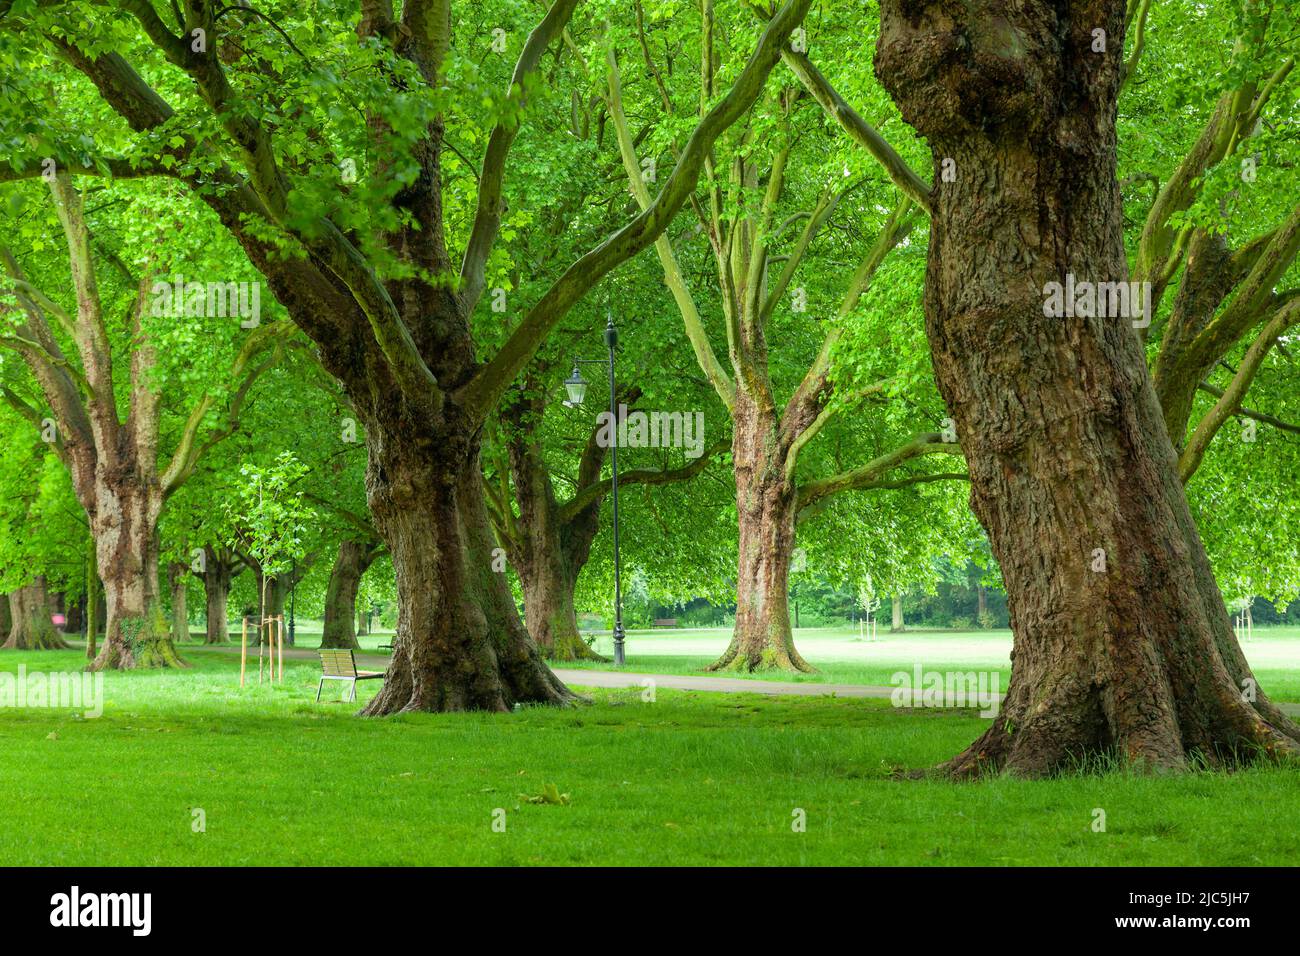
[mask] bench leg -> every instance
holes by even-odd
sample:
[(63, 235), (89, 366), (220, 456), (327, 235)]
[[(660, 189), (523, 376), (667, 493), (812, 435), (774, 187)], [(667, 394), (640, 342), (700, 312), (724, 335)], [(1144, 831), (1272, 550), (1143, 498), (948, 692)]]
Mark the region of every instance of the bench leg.
[(351, 692), (350, 701), (355, 703), (356, 699), (356, 692), (357, 682), (355, 679), (351, 681)]
[(323, 689), (324, 681), (323, 677), (318, 684), (318, 691), (316, 697), (316, 702), (320, 702), (320, 698)]

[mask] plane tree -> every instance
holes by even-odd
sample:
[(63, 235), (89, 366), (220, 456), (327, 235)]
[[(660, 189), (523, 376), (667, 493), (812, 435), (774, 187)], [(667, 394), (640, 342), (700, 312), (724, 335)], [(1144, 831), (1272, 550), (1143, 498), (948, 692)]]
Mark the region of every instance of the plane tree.
[[(925, 347), (915, 331), (897, 340), (897, 354), (878, 364), (852, 357), (846, 334), (860, 317), (859, 302), (890, 255), (924, 222), (922, 202), (894, 187), (872, 164), (859, 163), (812, 100), (784, 73), (746, 118), (721, 139), (705, 168), (705, 193), (654, 246), (701, 372), (711, 384), (730, 417), (739, 544), (735, 582), (737, 609), (733, 641), (711, 668), (811, 670), (794, 645), (788, 605), (789, 576), (798, 519), (842, 491), (961, 477), (964, 471), (912, 467), (925, 456), (960, 453), (956, 443), (913, 420), (879, 443), (862, 442), (857, 460), (841, 458), (841, 469), (827, 474), (799, 468), (805, 450), (836, 418), (870, 416), (877, 398), (905, 407), (905, 393), (934, 391), (926, 378), (912, 372)], [(655, 19), (637, 3), (635, 23), (609, 33), (597, 54), (603, 61), (604, 96), (631, 191), (643, 207), (652, 201), (645, 165), (671, 161), (681, 148), (680, 125), (710, 101), (717, 78), (714, 57), (703, 55), (695, 81), (678, 73), (667, 83), (676, 31), (697, 29), (693, 22), (663, 10)], [(722, 29), (751, 18), (749, 10), (732, 11), (730, 21), (705, 4), (698, 30), (706, 43)]]
[[(1002, 712), (987, 732), (944, 768), (959, 777), (997, 771), (1034, 775), (1052, 773), (1089, 754), (1113, 753), (1143, 769), (1176, 770), (1199, 758), (1220, 766), (1300, 751), (1300, 730), (1260, 691), (1238, 645), (1182, 486), (1178, 460), (1131, 315), (1051, 316), (1043, 303), (1048, 286), (1072, 275), (1093, 283), (1128, 280), (1117, 156), (1116, 105), (1126, 73), (1125, 28), (1146, 7), (1113, 0), (1020, 3), (883, 0), (874, 66), (877, 77), (929, 148), (934, 184), (925, 296), (926, 325), (936, 380), (952, 416), (970, 470), (972, 506), (986, 530), (1007, 586), (1015, 638), (1012, 677)], [(1269, 14), (1267, 8), (1245, 5), (1250, 20)]]
[[(543, 297), (515, 311), (509, 337), (489, 354), (481, 354), (469, 321), (482, 301), (505, 206), (508, 159), (526, 114), (549, 100), (541, 65), (575, 10), (578, 0), (557, 0), (536, 25), (521, 26), (515, 8), (501, 7), (498, 22), (465, 22), (446, 0), (365, 4), (349, 39), (327, 9), (279, 4), (253, 18), (239, 8), (195, 0), (161, 8), (145, 0), (126, 0), (112, 10), (92, 4), (2, 5), (0, 21), (78, 71), (133, 131), (113, 139), (132, 148), (131, 157), (94, 155), (84, 169), (173, 175), (216, 212), (298, 325), (314, 340), (325, 368), (340, 381), (366, 428), (370, 510), (393, 558), (400, 598), (398, 633), (385, 687), (364, 710), (371, 715), (410, 710), (510, 709), (517, 701), (561, 703), (572, 696), (547, 668), (518, 620), (505, 583), (491, 571), (492, 536), (483, 505), (479, 452), (480, 428), (563, 314), (605, 275), (654, 241), (692, 193), (710, 147), (761, 95), (782, 43), (803, 18), (811, 0), (788, 0), (768, 24), (734, 36), (730, 58), (744, 63), (713, 100), (651, 206), (558, 273)], [(490, 96), (492, 120), (484, 124), (481, 107), (492, 80), (477, 64), (493, 42), (528, 29), (503, 95)], [(481, 162), (449, 161), (462, 128)], [(466, 222), (448, 221), (471, 191), (476, 197)], [(309, 48), (285, 41), (297, 33)]]
[[(199, 314), (184, 331), (165, 327), (177, 319), (158, 308), (155, 281), (174, 261), (146, 257), (140, 264), (128, 238), (116, 243), (107, 226), (94, 225), (105, 251), (97, 255), (83, 198), (67, 172), (59, 169), (47, 179), (53, 209), (16, 203), (22, 223), (16, 232), (32, 249), (0, 248), (8, 280), (5, 299), (10, 322), (0, 344), (21, 356), (40, 392), (36, 405), (6, 394), (12, 406), (36, 425), (53, 431), (52, 448), (69, 471), (76, 496), (88, 518), (107, 607), (104, 639), (91, 668), (108, 669), (181, 665), (163, 614), (158, 572), (158, 520), (166, 500), (189, 479), (201, 455), (236, 429), (242, 408), (259, 374), (277, 361), (293, 325), (284, 321), (267, 323), (244, 335), (233, 362), (225, 358), (228, 379), (207, 390), (178, 372), (185, 365), (176, 354), (161, 362), (159, 349), (188, 344), (190, 361), (222, 349), (227, 340), (206, 334)], [(22, 264), (18, 255), (43, 249), (43, 227), (56, 217), (67, 251), (66, 263), (57, 260), (39, 273)], [(179, 419), (164, 431), (164, 411), (181, 404)], [(101, 282), (104, 262), (116, 275)], [(48, 290), (70, 288), (70, 298)]]

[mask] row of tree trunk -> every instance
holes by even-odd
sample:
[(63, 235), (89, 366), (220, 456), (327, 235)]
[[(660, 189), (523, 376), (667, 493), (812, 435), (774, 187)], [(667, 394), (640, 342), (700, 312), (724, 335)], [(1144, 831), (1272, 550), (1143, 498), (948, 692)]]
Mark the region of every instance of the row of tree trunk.
[[(367, 632), (365, 616), (357, 611), (356, 602), (361, 578), (383, 548), (378, 542), (341, 541), (327, 588), (322, 647), (360, 649), (356, 637)], [(37, 576), (30, 584), (5, 595), (0, 593), (0, 634), (6, 636), (1, 648), (26, 650), (63, 649), (70, 647), (51, 619), (61, 603), (48, 589), (45, 577)], [(229, 643), (228, 595), (234, 577), (244, 566), (228, 554), (209, 548), (204, 573), (197, 576), (203, 580), (207, 618), (205, 644)], [(189, 566), (175, 561), (168, 566), (167, 575), (171, 599), (170, 633), (173, 643), (189, 639), (186, 575), (190, 573)], [(96, 597), (96, 613), (87, 615), (81, 603), (67, 609), (66, 632), (88, 632), (92, 638), (100, 634), (106, 617), (105, 598), (101, 591)], [(268, 582), (267, 615), (283, 615), (288, 594), (310, 566), (305, 562), (294, 574)], [(250, 642), (256, 645), (259, 631), (254, 626), (249, 633)]]

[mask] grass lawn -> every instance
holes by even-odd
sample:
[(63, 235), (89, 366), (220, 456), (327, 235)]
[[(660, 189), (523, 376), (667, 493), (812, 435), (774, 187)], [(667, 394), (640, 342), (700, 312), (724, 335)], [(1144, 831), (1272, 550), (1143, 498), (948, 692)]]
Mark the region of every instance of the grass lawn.
[[(795, 643), (806, 660), (818, 669), (816, 674), (765, 673), (749, 675), (728, 672), (727, 676), (749, 676), (760, 679), (890, 686), (890, 676), (899, 671), (911, 672), (918, 662), (928, 671), (999, 670), (1003, 692), (1010, 678), (1011, 631), (1005, 629), (976, 631), (910, 630), (900, 635), (878, 630), (876, 642), (861, 640), (848, 627), (838, 628), (808, 628), (795, 630)], [(730, 638), (730, 629), (658, 629), (629, 632), (626, 644), (628, 670), (677, 674), (706, 674), (705, 668), (722, 654)], [(1241, 643), (1263, 690), (1275, 700), (1300, 702), (1300, 627), (1255, 628), (1252, 640)], [(612, 655), (612, 640), (608, 633), (598, 634), (594, 649), (608, 657)], [(562, 665), (569, 668), (612, 668), (612, 664), (581, 662)]]
[[(0, 860), (12, 865), (239, 864), (857, 864), (1290, 864), (1300, 857), (1300, 829), (1285, 825), (1300, 807), (1300, 770), (1274, 768), (1150, 779), (1119, 774), (968, 784), (897, 779), (895, 768), (928, 766), (958, 751), (986, 725), (971, 712), (894, 710), (884, 701), (659, 691), (656, 703), (643, 703), (637, 691), (592, 692), (592, 704), (565, 710), (530, 708), (508, 715), (409, 715), (381, 720), (357, 719), (352, 705), (313, 702), (318, 667), (287, 661), (285, 685), (237, 688), (237, 658), (191, 648), (186, 672), (107, 674), (103, 717), (87, 720), (56, 710), (0, 709)], [(84, 662), (79, 652), (0, 652), (0, 669), (76, 670)], [(565, 805), (528, 803), (548, 783), (571, 798)], [(1094, 808), (1106, 811), (1106, 833), (1093, 833)], [(806, 833), (791, 832), (796, 809), (806, 811)], [(206, 832), (192, 832), (194, 807), (206, 815)], [(505, 810), (505, 833), (492, 830), (495, 809)]]

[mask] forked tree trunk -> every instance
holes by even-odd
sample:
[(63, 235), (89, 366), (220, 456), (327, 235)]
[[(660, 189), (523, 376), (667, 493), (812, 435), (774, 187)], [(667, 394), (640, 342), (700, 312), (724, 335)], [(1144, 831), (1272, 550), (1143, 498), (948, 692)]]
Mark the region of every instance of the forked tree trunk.
[(321, 647), (360, 649), (354, 628), (354, 622), (357, 616), (356, 599), (362, 577), (374, 559), (375, 549), (367, 543), (346, 539), (340, 541), (336, 559), (331, 570), (326, 592)]
[(185, 576), (188, 572), (188, 568), (184, 563), (173, 562), (168, 564), (168, 578), (171, 596), (171, 625), (173, 642), (188, 640), (189, 630)]
[[(986, 529), (1004, 575), (1015, 639), (1011, 679), (1002, 713), (983, 736), (944, 767), (959, 777), (995, 771), (1042, 776), (1098, 755), (1111, 755), (1146, 769), (1183, 769), (1197, 755), (1215, 764), (1233, 764), (1262, 754), (1300, 753), (1300, 730), (1259, 693), (1239, 648), (1183, 493), (1174, 454), (1130, 316), (1049, 318), (1044, 311), (1046, 283), (1123, 281), (1127, 276), (1116, 165), (1115, 114), (1125, 15), (1124, 0), (884, 0), (875, 71), (912, 125), (930, 141), (936, 182), (925, 296), (926, 322), (936, 380), (953, 417), (970, 470), (973, 508)], [(1105, 52), (1094, 52), (1095, 30), (1105, 30)]]
[[(507, 449), (519, 516), (501, 538), (508, 546), (510, 562), (518, 574), (523, 588), (525, 621), (530, 635), (545, 657), (553, 661), (604, 660), (582, 638), (578, 629), (574, 598), (577, 579), (590, 554), (590, 548), (598, 530), (601, 499), (596, 498), (568, 519), (562, 513), (537, 433), (546, 404), (541, 389), (526, 389), (516, 394), (501, 415), (515, 430)], [(580, 487), (597, 479), (606, 450), (589, 442), (580, 462), (578, 483)]]
[(157, 482), (139, 485), (127, 479), (114, 488), (101, 481), (96, 497), (96, 512), (91, 521), (100, 576), (103, 583), (107, 610), (104, 638), (97, 657), (88, 665), (90, 670), (172, 667), (186, 666), (177, 653), (163, 609), (159, 586), (157, 521), (163, 499)]
[(733, 457), (739, 532), (736, 614), (733, 637), (725, 653), (707, 669), (752, 671), (770, 669), (813, 672), (795, 648), (789, 615), (788, 579), (795, 538), (796, 489), (785, 477), (785, 457), (771, 453), (775, 443), (775, 419), (755, 408), (747, 393), (739, 390), (733, 414)]
[(233, 576), (231, 566), (220, 560), (219, 556), (210, 548), (206, 549), (203, 578), (205, 597), (205, 644), (209, 645), (229, 643), (229, 626), (228, 611), (229, 593)]
[(51, 621), (51, 607), (44, 576), (37, 576), (31, 583), (11, 593), (9, 600), (12, 621), (4, 649), (30, 650), (67, 649), (68, 645)]
[(895, 594), (892, 598), (892, 606), (891, 633), (901, 633), (906, 630), (904, 621), (903, 598), (901, 594)]
[(492, 569), (494, 542), (485, 510), (477, 443), (456, 433), (427, 440), (410, 426), (391, 422), (386, 429), (368, 423), (369, 458), (367, 488), (371, 511), (390, 551), (400, 595), (394, 650), (383, 688), (362, 711), (366, 715), (381, 715), (407, 711), (511, 710), (516, 703), (568, 703), (575, 696), (550, 672), (520, 620), (505, 576)]

